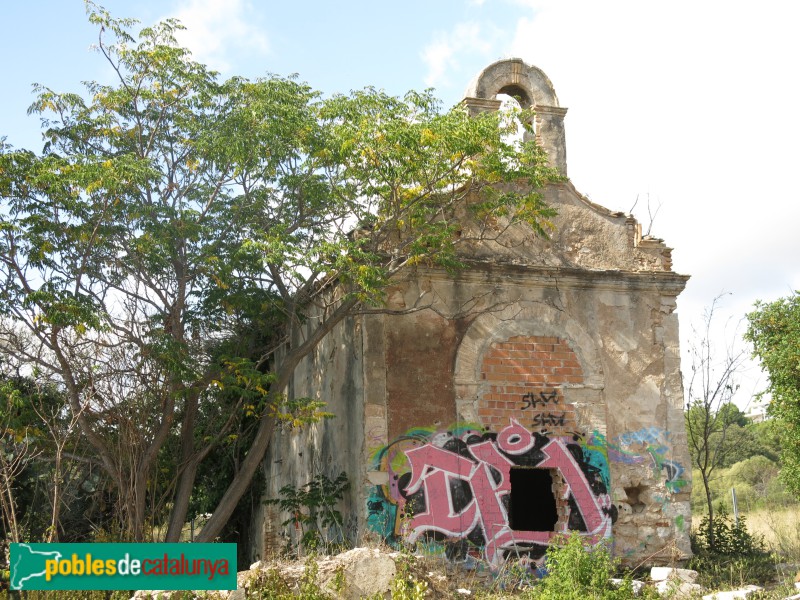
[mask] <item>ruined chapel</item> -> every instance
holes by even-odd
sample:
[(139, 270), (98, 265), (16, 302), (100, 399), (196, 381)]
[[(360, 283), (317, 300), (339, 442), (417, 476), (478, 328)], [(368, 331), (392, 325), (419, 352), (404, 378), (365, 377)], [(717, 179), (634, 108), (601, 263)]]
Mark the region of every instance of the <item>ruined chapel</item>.
[[(266, 497), (276, 498), (282, 485), (302, 485), (318, 474), (333, 478), (345, 471), (351, 484), (338, 508), (345, 520), (337, 535), (357, 544), (368, 538), (410, 542), (451, 559), (496, 567), (509, 557), (539, 559), (558, 535), (577, 530), (591, 544), (605, 539), (624, 563), (669, 563), (689, 556), (691, 474), (684, 423), (676, 299), (689, 278), (671, 271), (671, 251), (661, 240), (642, 236), (640, 225), (629, 215), (608, 210), (584, 198), (567, 179), (543, 190), (544, 200), (558, 211), (549, 240), (536, 236), (524, 224), (511, 227), (495, 240), (472, 244), (463, 253), (468, 267), (453, 276), (435, 268), (417, 269), (411, 276), (397, 280), (388, 293), (388, 306), (400, 311), (426, 297), (431, 308), (404, 314), (366, 314), (344, 320), (298, 368), (289, 393), (323, 399), (336, 417), (302, 430), (275, 431), (265, 462)], [(533, 130), (553, 166), (566, 176), (565, 113), (546, 74), (517, 58), (490, 64), (470, 85), (463, 100), (471, 112), (499, 110), (503, 93), (535, 109)], [(280, 550), (294, 533), (277, 505), (263, 505), (253, 523), (253, 560)]]

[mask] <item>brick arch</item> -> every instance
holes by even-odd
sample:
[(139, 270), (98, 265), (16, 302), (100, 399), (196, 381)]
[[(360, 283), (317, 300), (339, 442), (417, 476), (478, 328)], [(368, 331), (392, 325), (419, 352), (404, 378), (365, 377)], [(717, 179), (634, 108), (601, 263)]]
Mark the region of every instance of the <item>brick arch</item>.
[(487, 349), (481, 362), (481, 378), (482, 392), (477, 399), (477, 411), (480, 422), (491, 430), (499, 431), (514, 418), (529, 430), (546, 431), (551, 434), (565, 436), (578, 429), (574, 405), (565, 400), (564, 386), (584, 384), (583, 370), (569, 343), (563, 338), (539, 336), (515, 336), (503, 341), (492, 342)]
[[(519, 398), (518, 406), (522, 405), (522, 394), (543, 392), (552, 393), (553, 389), (558, 388), (558, 398), (564, 398), (564, 388), (576, 387), (603, 390), (605, 379), (597, 346), (589, 334), (564, 312), (547, 305), (538, 303), (523, 306), (517, 305), (500, 312), (483, 314), (474, 321), (464, 336), (456, 355), (454, 375), (457, 411), (460, 419), (482, 421), (491, 416), (506, 418), (511, 415), (501, 412), (496, 415), (478, 414), (490, 406), (484, 402), (508, 402), (509, 398), (489, 399), (496, 394), (498, 386), (517, 388), (510, 392)], [(527, 371), (527, 377), (519, 380), (520, 385), (503, 384), (497, 375), (505, 373), (505, 368), (490, 372), (486, 367), (514, 367), (514, 365), (493, 364), (484, 361), (504, 360), (497, 353), (507, 344), (526, 344), (520, 351), (532, 353), (526, 358), (530, 364), (517, 366), (520, 371)], [(496, 404), (490, 408), (511, 411), (514, 407), (505, 404), (500, 407)], [(545, 358), (542, 353), (551, 352), (552, 358)], [(551, 364), (535, 365), (540, 360)], [(538, 383), (550, 385), (538, 388)], [(524, 388), (531, 388), (527, 391), (518, 392)], [(496, 419), (488, 419), (493, 425)]]

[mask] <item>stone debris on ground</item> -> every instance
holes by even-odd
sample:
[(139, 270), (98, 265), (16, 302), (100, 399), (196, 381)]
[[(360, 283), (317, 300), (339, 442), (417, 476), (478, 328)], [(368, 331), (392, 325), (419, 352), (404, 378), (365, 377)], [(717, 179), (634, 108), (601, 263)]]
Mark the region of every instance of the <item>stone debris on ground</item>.
[(699, 575), (697, 571), (686, 569), (667, 567), (652, 567), (651, 569), (650, 576), (651, 580), (656, 582), (671, 579), (679, 579), (687, 583), (695, 583)]
[(661, 596), (675, 600), (680, 600), (694, 597), (704, 589), (698, 584), (685, 582), (679, 579), (668, 579), (655, 583), (655, 588)]
[(703, 596), (703, 600), (733, 600), (741, 598), (746, 598), (754, 594), (763, 590), (763, 588), (755, 585), (748, 585), (740, 589), (728, 591), (722, 591), (706, 595)]
[[(400, 552), (386, 552), (376, 548), (356, 548), (334, 556), (323, 556), (313, 558), (318, 570), (316, 578), (321, 589), (342, 600), (355, 600), (388, 592), (397, 571), (396, 561), (400, 559)], [(248, 597), (248, 591), (257, 584), (262, 576), (271, 570), (275, 570), (291, 589), (299, 590), (299, 586), (307, 567), (302, 561), (278, 561), (274, 562), (258, 561), (248, 569), (237, 574), (237, 590), (215, 592), (216, 597), (225, 600), (240, 600)], [(131, 600), (155, 598), (166, 600), (171, 597), (172, 592), (138, 591)], [(336, 592), (341, 585), (342, 591)]]
[[(646, 583), (642, 581), (633, 579), (631, 582), (632, 584), (632, 589), (635, 596), (640, 595), (642, 590), (646, 585)], [(609, 582), (616, 587), (620, 587), (624, 583), (625, 579), (613, 578)]]
[(701, 585), (695, 583), (699, 574), (693, 570), (668, 567), (653, 567), (650, 574), (651, 580), (655, 582), (655, 587), (659, 595), (677, 600), (694, 596), (703, 590)]
[[(316, 569), (316, 581), (319, 589), (337, 600), (356, 600), (368, 597), (389, 597), (392, 584), (402, 564), (414, 564), (411, 572), (416, 579), (425, 581), (429, 587), (425, 598), (468, 598), (478, 593), (494, 580), (485, 573), (469, 572), (449, 564), (435, 565), (422, 557), (413, 557), (387, 549), (361, 547), (347, 551), (335, 556), (320, 556), (313, 559)], [(301, 583), (308, 568), (304, 561), (276, 561), (253, 562), (250, 568), (237, 574), (237, 591), (197, 592), (197, 598), (212, 598), (222, 600), (246, 600), (272, 571), (294, 592), (299, 592)], [(632, 580), (633, 595), (639, 596), (649, 584), (664, 598), (679, 600), (699, 597), (703, 590), (697, 582), (698, 572), (693, 570), (667, 567), (653, 567), (650, 572), (650, 584), (640, 580)], [(703, 600), (731, 600), (755, 596), (764, 589), (755, 585), (748, 585), (736, 590), (719, 591), (702, 596)], [(184, 592), (156, 591), (138, 591), (131, 600), (184, 598)], [(617, 586), (624, 584), (624, 579), (610, 579), (611, 583)], [(800, 600), (799, 593), (784, 600)], [(513, 598), (513, 593), (504, 597)], [(800, 582), (795, 586), (800, 589)]]

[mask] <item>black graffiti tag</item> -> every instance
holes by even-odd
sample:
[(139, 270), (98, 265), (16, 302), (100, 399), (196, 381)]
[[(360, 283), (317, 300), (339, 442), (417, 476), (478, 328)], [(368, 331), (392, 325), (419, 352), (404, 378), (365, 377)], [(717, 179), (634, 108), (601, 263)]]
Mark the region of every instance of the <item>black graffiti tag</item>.
[(549, 412), (545, 412), (541, 413), (538, 413), (533, 416), (533, 426), (563, 426), (565, 423), (566, 412), (557, 413)]
[(530, 408), (535, 408), (539, 405), (546, 407), (549, 404), (558, 404), (558, 395), (557, 390), (554, 389), (549, 392), (542, 391), (537, 395), (532, 392), (528, 392), (522, 396), (523, 403), (521, 409), (524, 410)]

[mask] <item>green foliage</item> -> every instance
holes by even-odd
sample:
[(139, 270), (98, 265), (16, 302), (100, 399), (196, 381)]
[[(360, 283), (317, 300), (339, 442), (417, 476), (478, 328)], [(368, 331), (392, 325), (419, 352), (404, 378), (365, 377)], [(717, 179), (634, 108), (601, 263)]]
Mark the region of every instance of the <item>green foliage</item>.
[(284, 580), (276, 569), (269, 569), (259, 573), (249, 581), (247, 592), (247, 598), (260, 598), (272, 600), (293, 600), (297, 599), (308, 600), (330, 600), (332, 596), (323, 591), (318, 578), (319, 570), (315, 557), (311, 556), (306, 560), (302, 576), (298, 582), (297, 591), (293, 591), (289, 584)]
[[(710, 484), (713, 506), (723, 506), (732, 511), (731, 488), (736, 490), (737, 500), (740, 511), (750, 511), (765, 508), (773, 508), (793, 505), (797, 503), (778, 476), (780, 466), (775, 462), (758, 455), (741, 461), (726, 469), (720, 469)], [(699, 485), (692, 490), (692, 507), (694, 512), (701, 513), (705, 510), (706, 499), (704, 491)]]
[(778, 462), (780, 451), (779, 446), (772, 443), (770, 439), (762, 433), (764, 429), (761, 424), (746, 423), (743, 427), (735, 423), (729, 427), (724, 440), (725, 447), (722, 453), (721, 468), (730, 467), (751, 457), (760, 456), (771, 462)]
[(745, 516), (740, 516), (738, 524), (734, 522), (722, 505), (711, 522), (707, 516), (703, 518), (697, 531), (691, 538), (694, 556), (686, 567), (699, 571), (700, 577), (699, 584), (714, 588), (726, 585), (739, 586), (756, 582), (762, 584), (770, 582), (775, 576), (776, 558), (766, 550), (763, 540), (749, 533)]
[[(723, 506), (717, 511), (719, 519), (714, 519), (713, 526), (713, 536), (711, 529), (712, 525), (707, 517), (702, 518), (694, 543), (697, 548), (702, 551), (713, 551), (717, 554), (730, 556), (758, 554), (765, 551), (763, 541), (753, 536), (748, 532), (745, 517), (741, 516), (735, 524)], [(712, 546), (711, 539), (715, 540)]]
[(719, 415), (724, 425), (736, 425), (740, 427), (746, 426), (749, 422), (744, 413), (732, 402), (728, 402), (718, 409)]
[[(64, 394), (53, 385), (36, 381), (33, 377), (0, 373), (0, 470), (3, 492), (0, 496), (0, 539), (14, 542), (15, 536), (24, 541), (76, 541), (90, 536), (93, 522), (97, 527), (103, 524), (101, 492), (106, 482), (82, 458), (89, 452), (73, 433), (69, 415), (63, 410)], [(54, 528), (51, 518), (56, 485), (58, 489), (59, 518)], [(62, 451), (58, 467), (55, 457)]]
[(248, 591), (251, 597), (260, 598), (268, 598), (278, 600), (284, 600), (297, 597), (292, 592), (290, 588), (280, 575), (276, 569), (268, 569), (257, 574), (255, 578), (250, 580)]
[(547, 551), (546, 565), (548, 573), (541, 581), (527, 593), (527, 597), (538, 600), (626, 600), (634, 597), (631, 577), (626, 575), (621, 585), (616, 586), (609, 581), (615, 574), (617, 566), (606, 546), (602, 544), (589, 548), (585, 547), (579, 534), (573, 533), (561, 545), (551, 544)]
[(711, 545), (713, 546), (713, 526), (714, 508), (711, 496), (711, 483), (715, 473), (725, 462), (726, 456), (732, 448), (727, 441), (729, 432), (742, 421), (742, 414), (733, 404), (733, 398), (739, 387), (738, 380), (739, 372), (745, 357), (744, 351), (736, 348), (733, 342), (723, 349), (717, 348), (712, 342), (712, 324), (721, 296), (717, 296), (705, 311), (702, 331), (693, 330), (696, 338), (690, 341), (691, 369), (686, 395), (685, 423), (692, 466), (701, 476), (694, 482), (702, 484), (706, 500), (706, 510), (711, 525)]
[(306, 562), (303, 574), (300, 580), (299, 587), (299, 597), (308, 600), (329, 600), (330, 596), (326, 593), (322, 591), (321, 587), (318, 581), (318, 566), (314, 557), (310, 557)]
[(782, 449), (781, 458), (781, 475), (785, 483), (796, 495), (800, 494), (800, 295), (796, 292), (789, 297), (769, 303), (758, 302), (755, 310), (747, 316), (749, 323), (745, 338), (753, 343), (754, 352), (769, 375), (769, 390), (771, 397), (768, 412), (780, 421)]
[(710, 473), (716, 468), (728, 466), (734, 463), (739, 456), (759, 448), (758, 440), (746, 428), (748, 422), (744, 420), (745, 426), (740, 425), (740, 411), (731, 403), (727, 403), (716, 409), (712, 406), (707, 407), (704, 401), (696, 400), (687, 407), (685, 414), (687, 431), (690, 435), (689, 451), (694, 466), (704, 465)]
[(326, 405), (326, 403), (310, 398), (284, 398), (282, 402), (273, 404), (270, 409), (279, 423), (287, 427), (294, 428), (302, 427), (306, 425), (316, 423), (323, 419), (333, 418), (335, 415), (329, 412), (322, 410)]
[(334, 576), (332, 582), (332, 586), (333, 590), (337, 593), (341, 593), (345, 590), (346, 582), (344, 567), (343, 565), (339, 565), (335, 570)]
[(342, 471), (333, 481), (323, 474), (316, 475), (312, 480), (300, 487), (286, 485), (279, 490), (280, 499), (266, 499), (265, 504), (276, 504), (290, 515), (281, 525), (292, 526), (299, 528), (302, 532), (300, 543), (307, 550), (317, 551), (331, 546), (330, 530), (334, 529), (336, 537), (340, 539), (342, 534), (342, 516), (336, 506), (350, 486), (346, 473)]
[(411, 554), (406, 546), (401, 547), (401, 554), (398, 560), (396, 560), (397, 572), (391, 583), (391, 596), (392, 600), (424, 600), (428, 591), (428, 583), (415, 576), (413, 568), (416, 562), (415, 557)]
[[(731, 487), (736, 489), (740, 510), (746, 511), (787, 505), (796, 503), (787, 488), (777, 476), (780, 468), (778, 460), (781, 450), (781, 440), (782, 422), (776, 418), (757, 423), (747, 422), (740, 426), (738, 417), (727, 429), (724, 439), (716, 433), (711, 436), (711, 445), (721, 445), (719, 466), (709, 480), (709, 486), (714, 507), (721, 504), (731, 510)], [(707, 511), (705, 489), (699, 482), (703, 481), (700, 471), (695, 468), (692, 480), (699, 483), (692, 488), (692, 510), (698, 513)], [(698, 457), (694, 445), (689, 446), (693, 464), (697, 464)]]

